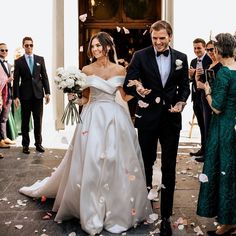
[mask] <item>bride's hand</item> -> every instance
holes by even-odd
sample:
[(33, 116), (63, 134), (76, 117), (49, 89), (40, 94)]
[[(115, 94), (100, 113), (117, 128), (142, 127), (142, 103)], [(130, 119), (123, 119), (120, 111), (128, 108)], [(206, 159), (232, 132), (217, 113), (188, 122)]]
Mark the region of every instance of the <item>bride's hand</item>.
[(74, 100), (78, 97), (77, 96), (75, 93), (69, 93), (67, 94), (68, 98), (69, 101)]

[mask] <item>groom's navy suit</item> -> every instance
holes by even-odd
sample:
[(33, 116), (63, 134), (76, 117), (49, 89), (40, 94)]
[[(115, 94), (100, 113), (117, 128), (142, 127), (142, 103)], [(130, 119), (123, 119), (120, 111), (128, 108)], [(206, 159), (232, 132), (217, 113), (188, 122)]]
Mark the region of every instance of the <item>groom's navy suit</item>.
[(14, 99), (19, 98), (21, 103), (22, 127), (21, 126), (22, 136), (22, 146), (28, 147), (30, 142), (29, 135), (29, 124), (31, 111), (33, 115), (34, 125), (35, 146), (41, 145), (42, 141), (41, 130), (42, 125), (43, 105), (43, 99), (45, 94), (50, 94), (50, 88), (47, 74), (45, 65), (44, 58), (40, 56), (34, 55), (33, 60), (34, 62), (32, 75), (26, 60), (25, 55), (15, 61), (14, 75), (13, 92)]
[[(147, 186), (152, 186), (152, 167), (156, 159), (157, 153), (157, 144), (159, 140), (161, 146), (162, 180), (163, 187), (161, 191), (161, 217), (168, 217), (172, 215), (173, 201), (175, 182), (175, 176), (176, 160), (179, 138), (181, 127), (181, 113), (172, 113), (167, 111), (178, 102), (186, 102), (190, 92), (188, 74), (188, 67), (187, 56), (180, 52), (170, 48), (170, 72), (164, 88), (163, 86), (154, 48), (150, 46), (135, 53), (128, 68), (124, 86), (125, 93), (138, 97), (138, 99), (148, 104), (147, 108), (138, 105), (136, 113), (135, 126), (138, 130), (139, 141), (141, 148), (144, 162)], [(144, 88), (151, 89), (151, 93), (147, 95), (143, 98), (137, 94), (135, 87), (128, 87), (129, 80), (138, 80), (142, 82)]]

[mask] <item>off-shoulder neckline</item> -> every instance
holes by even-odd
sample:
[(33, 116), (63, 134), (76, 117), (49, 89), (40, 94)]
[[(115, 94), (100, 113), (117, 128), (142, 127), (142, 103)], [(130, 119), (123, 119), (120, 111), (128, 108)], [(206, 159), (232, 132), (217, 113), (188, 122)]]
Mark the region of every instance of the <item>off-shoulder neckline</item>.
[(114, 79), (118, 77), (119, 78), (124, 78), (126, 77), (122, 75), (118, 75), (112, 76), (107, 79), (105, 79), (97, 75), (93, 74), (88, 76), (91, 77), (95, 77), (100, 79), (101, 80), (105, 81), (109, 81)]

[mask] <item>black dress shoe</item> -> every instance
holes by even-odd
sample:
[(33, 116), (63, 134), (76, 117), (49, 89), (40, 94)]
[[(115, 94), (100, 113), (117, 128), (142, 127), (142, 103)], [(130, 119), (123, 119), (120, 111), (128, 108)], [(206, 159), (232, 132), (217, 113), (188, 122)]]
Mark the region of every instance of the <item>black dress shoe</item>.
[(191, 155), (189, 156), (203, 156), (204, 155), (204, 151), (201, 149), (196, 152), (192, 152), (188, 153)]
[(196, 156), (195, 161), (200, 162), (204, 162), (205, 159), (202, 155), (201, 157), (197, 157)]
[(40, 152), (45, 152), (45, 150), (42, 145), (37, 145), (36, 148), (37, 151)]
[(24, 146), (22, 152), (23, 150), (23, 153), (27, 154), (31, 154), (30, 153), (29, 147)]
[(172, 234), (171, 224), (169, 218), (162, 218), (162, 219), (160, 227), (160, 236), (171, 236)]

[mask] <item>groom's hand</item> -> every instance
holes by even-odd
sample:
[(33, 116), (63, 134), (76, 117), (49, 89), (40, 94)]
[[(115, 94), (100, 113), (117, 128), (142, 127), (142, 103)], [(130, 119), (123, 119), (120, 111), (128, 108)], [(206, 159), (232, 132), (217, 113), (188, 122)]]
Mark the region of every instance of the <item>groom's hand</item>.
[(172, 113), (178, 113), (182, 112), (186, 104), (186, 102), (177, 102), (174, 107), (170, 106), (172, 107), (168, 110)]

